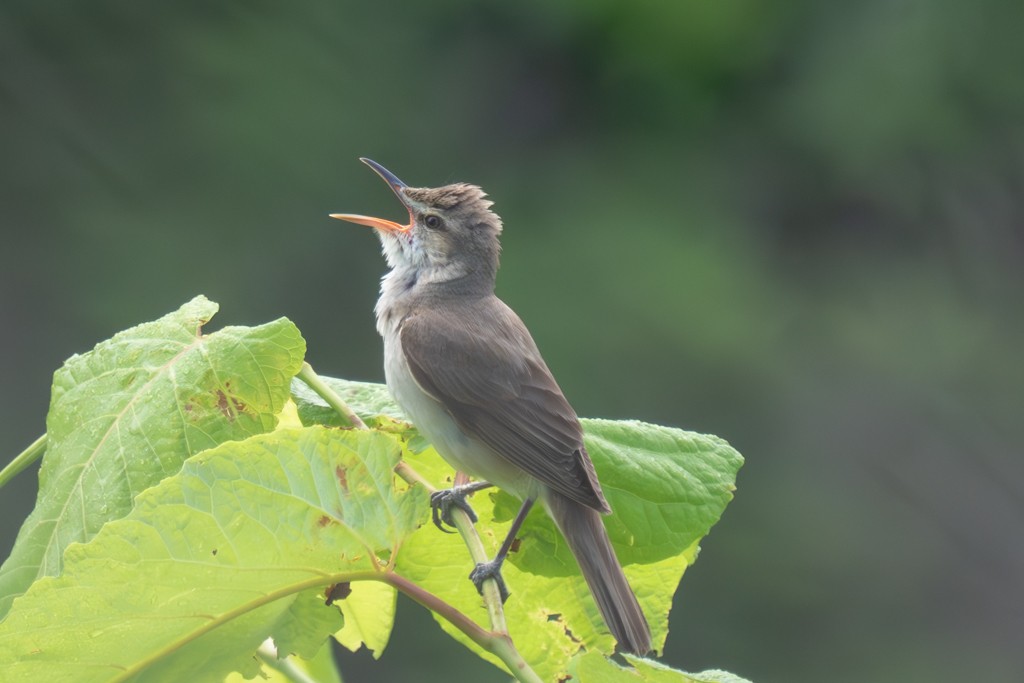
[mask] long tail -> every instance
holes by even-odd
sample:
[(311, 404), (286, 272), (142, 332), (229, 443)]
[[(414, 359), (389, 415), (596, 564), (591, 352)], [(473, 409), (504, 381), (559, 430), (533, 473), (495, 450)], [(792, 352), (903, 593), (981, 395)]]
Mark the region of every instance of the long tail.
[(650, 628), (616, 557), (607, 535), (599, 512), (549, 490), (544, 499), (547, 508), (566, 540), (578, 563), (607, 626), (623, 650), (631, 654), (644, 655), (651, 650)]

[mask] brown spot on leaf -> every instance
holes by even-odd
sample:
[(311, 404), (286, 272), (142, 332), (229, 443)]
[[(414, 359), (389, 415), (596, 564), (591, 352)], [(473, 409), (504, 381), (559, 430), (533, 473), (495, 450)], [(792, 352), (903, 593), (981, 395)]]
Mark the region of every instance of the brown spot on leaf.
[(190, 412), (193, 410), (193, 406), (191, 403), (187, 403), (183, 405), (185, 412)]
[(347, 480), (347, 471), (343, 466), (337, 466), (335, 471), (339, 484), (343, 491), (347, 494), (349, 491)]
[(318, 526), (322, 527), (326, 527), (331, 521), (330, 517), (326, 515), (322, 515), (318, 520)]
[(518, 552), (520, 548), (521, 544), (521, 538), (517, 537), (513, 541), (509, 549), (510, 552)]
[(246, 407), (246, 404), (235, 397), (232, 396), (231, 399), (236, 411), (240, 413), (245, 411)]
[(227, 396), (224, 391), (219, 389), (214, 392), (217, 397), (217, 407), (220, 411), (228, 420), (233, 422), (235, 419), (235, 414), (231, 409)]
[(327, 587), (325, 591), (325, 604), (328, 606), (332, 605), (335, 601), (347, 598), (351, 593), (351, 586), (349, 582), (342, 582), (344, 583), (333, 584)]
[(215, 548), (213, 549), (212, 550), (212, 555), (215, 556), (217, 555), (218, 551), (219, 550)]

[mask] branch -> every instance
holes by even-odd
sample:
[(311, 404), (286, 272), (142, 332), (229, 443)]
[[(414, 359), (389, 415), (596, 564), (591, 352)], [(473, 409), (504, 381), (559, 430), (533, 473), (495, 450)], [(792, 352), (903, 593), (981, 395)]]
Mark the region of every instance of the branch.
[(46, 448), (47, 440), (47, 435), (44, 433), (17, 456), (0, 471), (0, 489), (2, 487), (36, 460), (43, 454)]
[(327, 402), (329, 406), (333, 408), (353, 427), (359, 429), (367, 429), (366, 425), (352, 409), (316, 374), (308, 362), (304, 362), (297, 376), (302, 381)]
[[(460, 509), (454, 507), (451, 511), (453, 521), (469, 551), (474, 564), (482, 564), (489, 560), (482, 541), (467, 513)], [(483, 598), (487, 609), (492, 630), (497, 633), (507, 635), (508, 630), (504, 615), (500, 591), (496, 580), (489, 579), (483, 583)], [(437, 490), (407, 463), (402, 460), (395, 468), (396, 473), (408, 483), (422, 485), (430, 494)]]

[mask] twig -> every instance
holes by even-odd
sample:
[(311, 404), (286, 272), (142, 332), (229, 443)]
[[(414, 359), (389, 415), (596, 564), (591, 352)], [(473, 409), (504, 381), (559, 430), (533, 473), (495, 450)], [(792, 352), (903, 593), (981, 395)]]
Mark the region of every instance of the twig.
[[(453, 521), (469, 551), (472, 561), (477, 564), (486, 563), (489, 559), (479, 534), (466, 512), (454, 507), (451, 511)], [(508, 636), (508, 630), (504, 615), (500, 591), (496, 580), (488, 579), (483, 584), (483, 597), (493, 632)], [(402, 460), (395, 468), (396, 473), (408, 483), (422, 485), (430, 494), (437, 490), (407, 463)]]
[(0, 472), (0, 489), (2, 487), (36, 460), (43, 454), (46, 448), (48, 434), (44, 433), (9, 463)]
[(306, 384), (333, 408), (353, 427), (359, 429), (367, 429), (366, 425), (352, 409), (315, 373), (308, 362), (304, 362), (297, 376), (302, 381)]

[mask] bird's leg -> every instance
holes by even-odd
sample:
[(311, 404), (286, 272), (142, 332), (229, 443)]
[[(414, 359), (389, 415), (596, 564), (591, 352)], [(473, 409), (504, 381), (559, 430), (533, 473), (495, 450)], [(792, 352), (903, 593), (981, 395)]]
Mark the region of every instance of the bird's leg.
[(452, 487), (452, 488), (435, 491), (430, 497), (430, 503), (432, 510), (432, 518), (435, 525), (441, 530), (447, 533), (454, 533), (443, 526), (455, 527), (451, 515), (452, 508), (462, 509), (474, 524), (478, 519), (476, 515), (466, 500), (466, 496), (493, 485), (482, 481)]
[(509, 593), (501, 574), (501, 567), (514, 541), (519, 530), (526, 518), (534, 502), (534, 498), (527, 498), (523, 503), (506, 536), (498, 552), (490, 562), (477, 564), (471, 573), (469, 577), (482, 595), (482, 583), (488, 579), (494, 579), (497, 583), (503, 604), (507, 600)]

